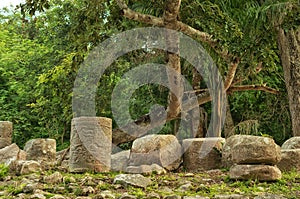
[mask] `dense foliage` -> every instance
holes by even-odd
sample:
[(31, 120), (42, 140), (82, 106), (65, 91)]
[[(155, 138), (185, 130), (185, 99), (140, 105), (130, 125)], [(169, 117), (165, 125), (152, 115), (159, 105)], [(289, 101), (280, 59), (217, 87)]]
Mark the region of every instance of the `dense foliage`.
[[(38, 7), (28, 3), (20, 8), (1, 10), (0, 19), (0, 120), (8, 120), (14, 122), (14, 141), (22, 146), (28, 139), (38, 137), (49, 137), (57, 139), (60, 148), (68, 144), (72, 114), (72, 88), (79, 67), (86, 56), (92, 49), (111, 35), (136, 27), (141, 27), (145, 25), (124, 18), (119, 14), (119, 10), (114, 1), (105, 1), (57, 0), (49, 2), (41, 0)], [(259, 120), (259, 133), (272, 135), (280, 144), (291, 135), (291, 131), (286, 90), (275, 37), (272, 28), (272, 22), (263, 17), (261, 24), (255, 22), (262, 20), (257, 11), (271, 5), (268, 1), (251, 1), (241, 4), (234, 1), (197, 1), (183, 0), (179, 19), (195, 28), (212, 34), (219, 41), (219, 47), (243, 58), (237, 74), (246, 84), (266, 84), (281, 91), (279, 95), (270, 94), (260, 91), (252, 91), (233, 93), (229, 96), (231, 110), (235, 124), (247, 120)], [(112, 90), (125, 72), (140, 64), (152, 62), (159, 63), (165, 63), (164, 53), (157, 50), (155, 55), (141, 50), (127, 54), (116, 61), (105, 73), (100, 80), (96, 99), (97, 105), (97, 114), (101, 116), (112, 117), (110, 105)], [(156, 104), (166, 105), (167, 89), (156, 85), (144, 85), (131, 98), (131, 113), (133, 118), (137, 118), (149, 112), (151, 105)], [(138, 1), (134, 0), (127, 3), (131, 8), (147, 14), (161, 16), (163, 12), (163, 1)], [(226, 76), (227, 64), (223, 59), (206, 45), (203, 44), (218, 66), (222, 74)], [(190, 64), (183, 63), (183, 74), (191, 81), (192, 75)], [(167, 125), (163, 133), (171, 133), (172, 123)], [(211, 106), (205, 105), (206, 111), (210, 111)], [(290, 13), (289, 19), (294, 16)], [(37, 15), (34, 11), (40, 11)]]

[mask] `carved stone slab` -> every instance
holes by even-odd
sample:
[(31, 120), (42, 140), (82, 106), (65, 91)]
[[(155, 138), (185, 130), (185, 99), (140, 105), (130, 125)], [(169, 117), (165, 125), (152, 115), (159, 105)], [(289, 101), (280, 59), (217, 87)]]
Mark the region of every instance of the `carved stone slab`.
[(106, 172), (110, 171), (111, 159), (112, 137), (112, 121), (110, 118), (96, 117), (80, 117), (72, 119), (71, 133), (70, 156), (69, 168), (70, 172), (84, 172), (89, 171), (102, 172)]

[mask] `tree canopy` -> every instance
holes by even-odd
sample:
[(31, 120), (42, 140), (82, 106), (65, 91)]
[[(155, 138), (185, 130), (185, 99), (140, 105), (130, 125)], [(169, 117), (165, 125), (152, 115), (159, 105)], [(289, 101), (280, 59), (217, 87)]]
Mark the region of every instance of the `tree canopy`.
[[(14, 141), (21, 145), (25, 143), (29, 138), (40, 137), (49, 137), (57, 139), (59, 147), (64, 148), (68, 143), (72, 116), (72, 96), (74, 81), (81, 63), (85, 60), (90, 51), (106, 39), (123, 31), (138, 27), (159, 26), (165, 20), (167, 4), (171, 1), (131, 0), (127, 1), (81, 0), (58, 0), (52, 1), (42, 0), (28, 1), (14, 10), (2, 11), (0, 17), (0, 83), (0, 120), (11, 120), (14, 124)], [(226, 83), (226, 76), (231, 82), (227, 94), (234, 124), (249, 120), (256, 120), (260, 123), (256, 134), (267, 134), (274, 137), (277, 142), (281, 143), (292, 135), (288, 98), (278, 45), (276, 28), (280, 25), (286, 31), (299, 26), (300, 18), (298, 5), (296, 0), (269, 1), (253, 0), (242, 3), (236, 0), (213, 1), (182, 0), (176, 18), (179, 30), (201, 43), (213, 59)], [(113, 89), (124, 73), (141, 64), (153, 62), (158, 63), (166, 63), (166, 57), (165, 52), (153, 48), (154, 53), (141, 50), (134, 51), (121, 57), (106, 71), (100, 80), (96, 98), (98, 116), (112, 117), (111, 106), (111, 96)], [(149, 113), (151, 106), (155, 104), (168, 105), (168, 89), (157, 85), (146, 85), (138, 89), (131, 98), (130, 111), (132, 118), (139, 120), (143, 116)], [(192, 83), (194, 74), (190, 64), (181, 59), (179, 63), (181, 67), (181, 73)], [(169, 120), (160, 133), (173, 133), (175, 123)], [(210, 116), (211, 114), (210, 103), (200, 103)], [(199, 90), (208, 89), (203, 80), (198, 82)], [(234, 79), (228, 78), (230, 74), (234, 75)], [(238, 65), (235, 69), (234, 64)]]

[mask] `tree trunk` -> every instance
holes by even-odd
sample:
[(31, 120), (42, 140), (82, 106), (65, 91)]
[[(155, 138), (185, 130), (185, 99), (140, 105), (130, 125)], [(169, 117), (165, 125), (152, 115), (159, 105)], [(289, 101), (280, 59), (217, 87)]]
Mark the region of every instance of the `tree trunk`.
[[(177, 53), (167, 52), (167, 66), (174, 70), (177, 73), (171, 72), (173, 71), (168, 71), (169, 89), (170, 89), (169, 96), (168, 100), (169, 104), (167, 111), (168, 113), (168, 117), (172, 118), (176, 118), (179, 114), (181, 110), (181, 105), (183, 93), (183, 87), (181, 79), (181, 68), (179, 52), (179, 38), (177, 32), (175, 33), (166, 35), (167, 44), (169, 49)], [(176, 29), (176, 24), (181, 2), (181, 0), (169, 0), (166, 2), (166, 6), (163, 18), (165, 28), (172, 29)]]
[[(207, 114), (204, 108), (200, 107), (199, 106), (199, 111), (197, 111), (198, 107), (197, 108), (192, 110), (191, 113), (191, 114), (193, 118), (199, 118), (199, 120), (198, 127), (195, 123), (194, 125), (193, 123), (195, 120), (196, 119), (192, 119), (192, 125), (191, 125), (193, 129), (191, 131), (196, 133), (192, 136), (196, 138), (204, 138), (207, 130)], [(200, 93), (200, 91), (199, 91), (201, 87), (200, 85), (202, 80), (201, 74), (198, 72), (196, 68), (193, 68), (192, 71), (193, 75), (192, 80), (192, 86), (194, 91), (195, 89), (195, 95), (201, 94)], [(199, 112), (200, 113), (200, 117), (198, 116)]]
[(292, 29), (286, 32), (281, 28), (279, 28), (278, 37), (278, 42), (280, 53), (281, 60), (283, 67), (284, 71), (284, 75), (289, 101), (289, 105), (292, 123), (292, 128), (293, 136), (300, 136), (300, 26), (295, 30)]
[(225, 138), (227, 138), (233, 135), (234, 134), (233, 130), (234, 126), (234, 124), (231, 113), (230, 109), (230, 105), (228, 100), (227, 98), (226, 107), (226, 116), (224, 126), (224, 134)]

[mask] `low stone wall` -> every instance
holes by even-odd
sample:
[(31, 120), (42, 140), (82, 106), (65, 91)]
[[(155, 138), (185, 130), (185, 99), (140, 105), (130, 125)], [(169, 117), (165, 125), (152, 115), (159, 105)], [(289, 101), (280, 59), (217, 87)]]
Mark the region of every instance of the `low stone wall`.
[(21, 150), (16, 144), (12, 144), (12, 123), (5, 121), (0, 122), (0, 162), (9, 165), (11, 169), (20, 174), (24, 174), (37, 171), (50, 169), (56, 166), (62, 165), (64, 169), (73, 172), (78, 172), (93, 171), (98, 172), (119, 171), (124, 171), (130, 173), (149, 173), (154, 172), (161, 174), (182, 168), (188, 172), (200, 172), (215, 169), (220, 169), (225, 167), (230, 168), (230, 177), (233, 179), (239, 179), (244, 180), (254, 178), (260, 180), (267, 181), (278, 180), (281, 176), (281, 171), (289, 171), (293, 170), (300, 171), (300, 137), (295, 137), (288, 140), (280, 147), (276, 144), (272, 138), (258, 136), (242, 135), (236, 135), (232, 136), (226, 140), (223, 138), (194, 138), (183, 140), (180, 143), (174, 135), (150, 135), (136, 139), (133, 144), (130, 150), (120, 152), (115, 154), (111, 154), (112, 148), (112, 134), (111, 119), (98, 117), (82, 117), (73, 119), (72, 124), (71, 144), (70, 148), (60, 152), (56, 152), (56, 143), (54, 139), (37, 139), (29, 140), (25, 145), (24, 150)]

